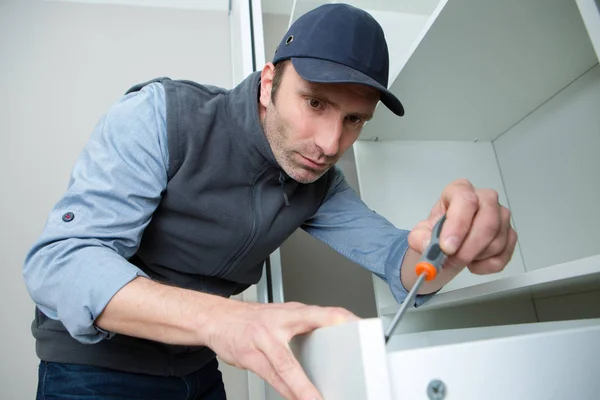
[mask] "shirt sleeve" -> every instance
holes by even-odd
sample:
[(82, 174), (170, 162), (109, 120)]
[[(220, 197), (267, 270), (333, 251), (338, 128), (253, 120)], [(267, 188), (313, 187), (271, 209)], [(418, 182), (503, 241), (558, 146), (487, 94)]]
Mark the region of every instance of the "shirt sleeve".
[[(389, 286), (392, 294), (398, 303), (402, 303), (407, 296), (408, 292), (401, 282), (400, 275), (400, 270), (405, 254), (408, 249), (408, 235), (410, 231), (398, 229), (386, 219), (368, 208), (346, 181), (343, 174), (339, 168), (335, 167), (336, 178), (323, 203), (315, 214), (305, 222), (302, 228), (307, 232), (327, 244), (335, 250), (373, 273), (386, 282)], [(416, 295), (414, 307), (421, 305), (430, 299), (435, 293), (425, 295)]]
[(115, 293), (137, 276), (146, 276), (141, 270), (127, 261), (138, 249), (141, 236), (159, 202), (167, 183), (168, 158), (165, 93), (161, 83), (151, 83), (139, 91), (125, 95), (101, 118), (73, 168), (66, 192), (51, 210), (42, 233), (24, 258), (23, 274), (28, 291), (38, 308), (51, 319), (60, 320), (73, 338), (83, 343), (95, 343), (114, 334), (94, 326), (94, 322)]

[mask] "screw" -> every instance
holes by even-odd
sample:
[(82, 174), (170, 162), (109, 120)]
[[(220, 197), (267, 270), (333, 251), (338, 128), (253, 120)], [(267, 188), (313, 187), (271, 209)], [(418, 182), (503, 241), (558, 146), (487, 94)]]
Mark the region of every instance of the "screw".
[(430, 382), (427, 389), (427, 393), (430, 400), (444, 400), (446, 393), (446, 386), (441, 380), (435, 379)]

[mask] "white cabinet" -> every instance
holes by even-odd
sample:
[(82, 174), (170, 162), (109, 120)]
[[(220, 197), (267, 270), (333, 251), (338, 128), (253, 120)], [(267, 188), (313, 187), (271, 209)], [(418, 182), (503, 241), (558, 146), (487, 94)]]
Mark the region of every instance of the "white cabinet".
[[(386, 348), (382, 330), (399, 307), (380, 278), (373, 277), (379, 318), (316, 331), (295, 341), (295, 353), (327, 399), (534, 399), (561, 398), (596, 399), (600, 390), (597, 371), (600, 366), (600, 199), (600, 13), (598, 0), (517, 0), (348, 1), (364, 8), (380, 21), (388, 38), (391, 60), (389, 87), (405, 105), (406, 115), (400, 119), (381, 105), (354, 147), (361, 195), (366, 204), (400, 228), (409, 229), (426, 217), (444, 187), (457, 178), (468, 178), (477, 187), (493, 188), (500, 193), (500, 203), (509, 207), (520, 242), (507, 269), (495, 275), (473, 275), (466, 269), (429, 302), (408, 312)], [(326, 1), (296, 1), (292, 19)]]
[[(409, 229), (426, 217), (445, 186), (455, 179), (468, 178), (476, 186), (497, 189), (502, 204), (510, 208), (519, 243), (510, 264), (499, 274), (479, 276), (465, 270), (428, 303), (407, 313), (387, 347), (374, 324), (386, 325), (399, 307), (380, 278), (373, 277), (380, 319), (320, 330), (299, 340), (297, 355), (328, 399), (363, 399), (374, 395), (366, 391), (374, 365), (385, 364), (390, 382), (389, 393), (379, 393), (377, 398), (496, 399), (597, 398), (600, 388), (596, 375), (600, 356), (600, 183), (600, 69), (597, 58), (600, 41), (600, 14), (596, 0), (510, 0), (498, 2), (471, 0), (451, 0), (432, 3), (416, 15), (411, 2), (362, 2), (381, 23), (389, 39), (391, 56), (390, 87), (403, 102), (407, 114), (400, 119), (381, 105), (354, 147), (361, 195), (366, 204), (401, 228)], [(347, 341), (354, 337), (354, 346), (344, 342), (345, 350), (362, 368), (348, 363), (322, 343)], [(333, 384), (343, 375), (354, 389)], [(365, 325), (371, 328), (371, 338), (365, 339)], [(370, 359), (362, 359), (365, 353), (373, 354)]]
[[(420, 311), (447, 306), (458, 306), (502, 297), (509, 298), (532, 292), (534, 307), (536, 298), (600, 289), (600, 214), (596, 211), (600, 198), (600, 160), (597, 155), (600, 144), (600, 69), (593, 43), (598, 43), (597, 34), (590, 39), (599, 20), (589, 3), (566, 0), (539, 0), (492, 2), (469, 0), (441, 1), (419, 36), (406, 62), (390, 86), (405, 105), (407, 116), (400, 118), (379, 106), (374, 121), (366, 127), (363, 138), (355, 147), (361, 194), (368, 205), (400, 227), (409, 229), (426, 216), (445, 185), (458, 178), (468, 178), (478, 187), (488, 187), (499, 191), (501, 203), (511, 208), (513, 224), (519, 236), (519, 244), (509, 265), (500, 274), (477, 276), (465, 270)], [(392, 314), (398, 308), (385, 284), (374, 278), (380, 316)], [(588, 305), (598, 313), (600, 304)]]
[(368, 319), (340, 326), (321, 329), (294, 341), (295, 353), (326, 400), (416, 400), (420, 399), (441, 400), (487, 399), (494, 400), (570, 399), (589, 400), (597, 399), (600, 388), (597, 371), (600, 366), (600, 319), (523, 324), (453, 330), (445, 330), (399, 335), (385, 345), (381, 319)]

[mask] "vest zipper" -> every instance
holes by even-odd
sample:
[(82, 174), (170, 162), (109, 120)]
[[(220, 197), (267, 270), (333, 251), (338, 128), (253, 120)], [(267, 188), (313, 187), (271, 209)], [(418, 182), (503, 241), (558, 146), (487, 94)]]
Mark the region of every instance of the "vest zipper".
[(285, 188), (284, 186), (286, 178), (285, 173), (282, 171), (281, 170), (279, 177), (279, 182), (281, 185), (281, 189), (282, 191), (285, 204), (286, 204), (289, 208), (290, 204), (286, 191), (285, 193)]
[(253, 186), (251, 195), (252, 199), (252, 208), (253, 220), (251, 234), (244, 243), (232, 257), (225, 263), (222, 277), (226, 277), (229, 273), (237, 260), (244, 254), (246, 250), (252, 242), (257, 233), (258, 227), (258, 212), (257, 205), (258, 187), (262, 184), (261, 179), (268, 170), (265, 170), (259, 177), (256, 182)]

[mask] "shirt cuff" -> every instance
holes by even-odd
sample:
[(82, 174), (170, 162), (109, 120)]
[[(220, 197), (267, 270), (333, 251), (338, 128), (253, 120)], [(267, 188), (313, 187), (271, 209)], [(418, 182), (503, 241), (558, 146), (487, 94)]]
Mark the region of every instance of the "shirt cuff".
[[(405, 255), (408, 250), (408, 236), (403, 236), (393, 243), (386, 265), (385, 275), (392, 294), (395, 299), (399, 304), (403, 303), (409, 292), (403, 285), (400, 277), (400, 273)], [(414, 299), (414, 303), (408, 306), (418, 307), (424, 304), (437, 294), (439, 290), (432, 293), (423, 295), (417, 294)], [(408, 265), (407, 268), (412, 268), (413, 266)]]
[(80, 254), (80, 260), (93, 260), (92, 262), (88, 261), (89, 268), (79, 268), (73, 272), (73, 278), (69, 289), (63, 291), (64, 295), (60, 297), (57, 309), (59, 318), (72, 337), (84, 344), (93, 344), (112, 337), (116, 334), (103, 329), (95, 325), (95, 321), (115, 294), (122, 288), (139, 276), (148, 277), (144, 272), (112, 252), (92, 247), (79, 251), (86, 254)]

